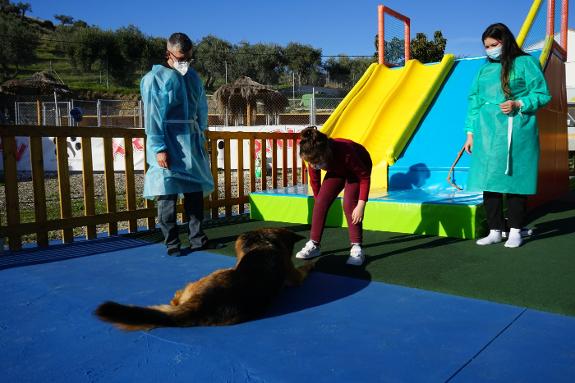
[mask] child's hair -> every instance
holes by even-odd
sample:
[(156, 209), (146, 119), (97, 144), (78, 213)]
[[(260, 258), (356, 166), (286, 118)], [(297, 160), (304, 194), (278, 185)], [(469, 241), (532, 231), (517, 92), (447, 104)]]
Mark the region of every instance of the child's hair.
[(323, 133), (318, 130), (316, 126), (310, 126), (300, 131), (300, 157), (308, 162), (315, 163), (326, 163), (330, 155), (329, 138)]
[[(501, 23), (496, 23), (487, 27), (482, 36), (482, 42), (489, 37), (501, 41), (502, 51), (500, 61), (502, 66), (501, 77), (501, 83), (502, 89), (507, 99), (511, 99), (512, 96), (509, 84), (509, 80), (514, 61), (517, 56), (527, 55), (518, 45), (515, 38), (512, 33), (506, 25)], [(488, 59), (490, 61), (494, 60)]]

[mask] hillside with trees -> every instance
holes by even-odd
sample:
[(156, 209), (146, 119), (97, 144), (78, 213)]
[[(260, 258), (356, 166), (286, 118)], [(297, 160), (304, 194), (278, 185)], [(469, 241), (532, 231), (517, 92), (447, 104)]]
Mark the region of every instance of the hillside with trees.
[[(21, 2), (13, 3), (9, 0), (0, 0), (0, 83), (9, 79), (27, 77), (38, 71), (51, 71), (76, 93), (87, 97), (97, 94), (138, 94), (139, 79), (155, 64), (163, 61), (165, 54), (165, 38), (145, 35), (136, 25), (130, 25), (113, 30), (105, 30), (69, 15), (55, 14), (53, 20), (42, 20), (28, 16), (32, 10), (30, 4)], [(234, 44), (213, 35), (208, 35), (195, 42), (193, 66), (201, 75), (209, 92), (241, 76), (248, 76), (260, 83), (291, 89), (292, 85), (330, 86), (347, 90), (358, 80), (368, 66), (376, 60), (377, 55), (362, 57), (350, 57), (343, 55), (335, 57), (322, 56), (322, 50), (309, 45), (292, 42), (285, 46), (269, 43), (252, 44), (244, 41)], [(432, 40), (428, 40), (424, 34), (417, 34), (411, 45), (412, 55), (424, 62), (437, 61), (443, 54), (446, 42), (438, 30)], [(394, 54), (390, 45), (389, 54)]]

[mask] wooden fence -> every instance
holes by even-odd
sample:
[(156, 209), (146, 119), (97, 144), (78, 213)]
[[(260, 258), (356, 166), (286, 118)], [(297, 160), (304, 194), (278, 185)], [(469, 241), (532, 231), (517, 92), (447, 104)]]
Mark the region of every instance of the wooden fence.
[[(131, 143), (134, 138), (145, 138), (144, 129), (127, 128), (67, 127), (45, 126), (0, 126), (0, 136), (3, 148), (5, 198), (6, 202), (5, 222), (0, 220), (0, 239), (7, 238), (10, 250), (19, 250), (22, 246), (22, 236), (35, 234), (38, 246), (49, 246), (49, 231), (60, 231), (63, 243), (74, 242), (74, 228), (83, 228), (86, 239), (94, 239), (97, 235), (97, 225), (106, 225), (108, 235), (118, 235), (118, 222), (127, 222), (127, 229), (130, 233), (139, 231), (137, 219), (145, 219), (144, 230), (155, 228), (156, 211), (153, 201), (145, 200), (143, 206), (137, 207), (133, 150)], [(298, 133), (228, 132), (216, 132), (208, 131), (206, 135), (215, 187), (214, 192), (206, 199), (204, 208), (209, 210), (213, 219), (245, 213), (245, 204), (249, 203), (249, 192), (305, 183), (307, 176), (304, 168), (297, 165), (297, 145)], [(17, 158), (16, 137), (29, 137), (34, 212), (32, 218), (23, 222), (21, 218), (19, 191), (19, 179), (17, 171)], [(59, 208), (59, 218), (48, 218), (42, 141), (44, 137), (54, 137), (56, 150)], [(67, 137), (81, 137), (82, 163), (83, 215), (73, 217), (67, 147)], [(103, 138), (104, 167), (105, 213), (96, 213), (91, 138)], [(125, 143), (125, 169), (124, 173), (125, 191), (124, 206), (118, 208), (113, 155), (113, 138), (123, 138)], [(256, 143), (261, 149), (261, 153), (271, 152), (271, 175), (268, 171), (267, 160), (261, 165), (261, 175), (256, 173)], [(223, 168), (218, 170), (218, 145), (223, 142)], [(232, 171), (231, 147), (234, 141), (237, 157)], [(248, 164), (244, 163), (245, 142), (249, 148)], [(280, 167), (279, 163), (279, 147), (283, 148)], [(292, 165), (291, 174), (287, 164), (291, 161)]]

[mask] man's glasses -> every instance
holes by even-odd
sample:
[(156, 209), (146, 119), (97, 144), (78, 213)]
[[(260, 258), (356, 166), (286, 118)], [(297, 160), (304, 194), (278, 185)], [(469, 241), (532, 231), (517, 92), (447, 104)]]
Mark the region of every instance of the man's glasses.
[(168, 50), (166, 51), (169, 56), (171, 56), (174, 61), (191, 63), (195, 60), (194, 59), (190, 57), (178, 57)]

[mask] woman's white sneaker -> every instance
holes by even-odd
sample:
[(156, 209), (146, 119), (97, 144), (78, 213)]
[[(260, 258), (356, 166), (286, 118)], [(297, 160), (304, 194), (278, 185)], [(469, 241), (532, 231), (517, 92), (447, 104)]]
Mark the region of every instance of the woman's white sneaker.
[(508, 240), (506, 241), (504, 246), (508, 248), (516, 248), (521, 246), (522, 242), (521, 230), (517, 229), (511, 228), (509, 234)]
[(296, 254), (296, 258), (301, 259), (309, 259), (314, 258), (321, 255), (321, 253), (320, 246), (315, 244), (313, 240), (309, 240), (302, 249)]
[(489, 235), (476, 241), (476, 244), (481, 246), (499, 243), (502, 241), (502, 235), (500, 230), (490, 230), (490, 231)]
[(351, 246), (350, 255), (346, 263), (346, 264), (356, 266), (360, 266), (364, 264), (365, 260), (365, 256), (362, 249), (360, 245), (355, 244)]

